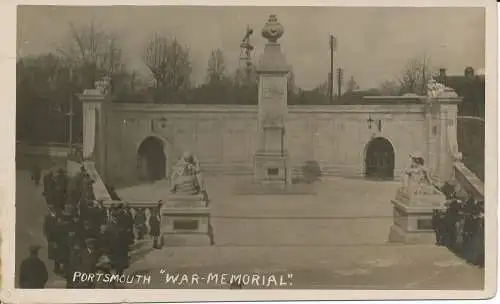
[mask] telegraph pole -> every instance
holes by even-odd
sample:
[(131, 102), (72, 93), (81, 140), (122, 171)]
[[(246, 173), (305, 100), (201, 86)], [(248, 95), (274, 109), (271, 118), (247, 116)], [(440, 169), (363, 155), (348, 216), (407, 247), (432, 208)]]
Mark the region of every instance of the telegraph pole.
[(338, 94), (338, 98), (340, 98), (342, 93), (343, 73), (343, 69), (339, 67), (337, 70), (337, 79), (338, 81), (337, 86)]
[(69, 111), (67, 114), (69, 117), (69, 129), (68, 140), (68, 144), (70, 151), (71, 154), (73, 150), (73, 115), (74, 117), (73, 108), (73, 82), (72, 84), (73, 76), (73, 68), (74, 67), (70, 66), (69, 73), (69, 79), (70, 83), (69, 88), (70, 86), (69, 106)]
[(330, 34), (329, 36), (330, 56), (330, 68), (329, 79), (328, 84), (329, 82), (329, 88), (328, 86), (329, 92), (330, 101), (333, 105), (334, 93), (333, 95), (334, 79), (334, 52), (336, 49), (336, 37), (333, 36), (335, 35)]

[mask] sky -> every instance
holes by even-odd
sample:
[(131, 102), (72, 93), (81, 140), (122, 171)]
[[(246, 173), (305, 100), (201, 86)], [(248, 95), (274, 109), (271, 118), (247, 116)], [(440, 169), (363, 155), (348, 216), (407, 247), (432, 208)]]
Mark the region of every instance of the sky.
[(462, 74), (465, 67), (470, 66), (476, 69), (485, 68), (485, 8), (429, 8), (420, 7), (408, 8), (332, 7), (197, 7), (182, 6), (142, 7), (135, 6), (105, 7), (29, 6), (18, 6), (18, 55), (36, 55), (54, 51), (68, 41), (70, 22), (76, 26), (89, 25), (92, 21), (99, 27), (116, 35), (121, 43), (125, 62), (132, 68), (147, 76), (142, 54), (149, 39), (156, 32), (176, 37), (181, 43), (189, 46), (193, 69), (193, 82), (202, 82), (205, 76), (209, 54), (215, 47), (223, 50), (228, 70), (234, 70), (239, 64), (240, 44), (248, 24), (255, 30), (250, 42), (255, 46), (254, 59), (260, 55), (266, 42), (260, 33), (270, 14), (276, 14), (286, 32), (279, 41), (288, 63), (293, 69), (296, 85), (304, 89), (311, 89), (326, 81), (329, 70), (330, 55), (328, 37), (331, 32), (337, 37), (338, 49), (334, 56), (335, 65), (344, 68), (345, 79), (353, 77), (361, 88), (376, 88), (384, 81), (398, 76), (410, 58), (423, 58), (426, 54), (435, 68), (444, 67), (451, 74)]

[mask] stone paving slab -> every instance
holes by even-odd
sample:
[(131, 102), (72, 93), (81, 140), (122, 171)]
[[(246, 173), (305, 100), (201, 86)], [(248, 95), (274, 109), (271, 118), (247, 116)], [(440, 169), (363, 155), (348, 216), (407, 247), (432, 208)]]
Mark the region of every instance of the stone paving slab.
[[(206, 182), (210, 192), (212, 224), (215, 232), (215, 240), (218, 245), (258, 246), (293, 245), (302, 246), (306, 245), (377, 244), (383, 244), (387, 242), (390, 227), (392, 223), (392, 206), (390, 202), (400, 184), (399, 182), (382, 182), (334, 177), (314, 184), (316, 195), (235, 195), (232, 186), (240, 184), (245, 177), (209, 177)], [(161, 181), (156, 183), (122, 189), (119, 194), (125, 199), (158, 198), (167, 196), (170, 188), (167, 181)]]
[[(256, 274), (281, 277), (290, 284), (281, 288), (314, 289), (429, 289), (481, 289), (484, 283), (484, 274), (483, 270), (465, 263), (443, 248), (423, 245), (412, 246), (406, 245), (381, 245), (377, 246), (352, 246), (260, 247), (212, 247), (208, 248), (198, 247), (170, 248), (154, 251), (141, 261), (133, 265), (129, 272), (150, 273), (152, 283), (147, 286), (136, 285), (135, 288), (228, 288), (213, 280), (213, 274)], [(205, 280), (198, 284), (174, 284), (165, 282), (165, 273), (161, 274), (160, 268), (171, 275), (180, 274), (196, 274)], [(277, 288), (273, 284), (266, 286), (253, 284), (247, 288)], [(206, 281), (211, 273), (212, 281)]]
[[(392, 206), (390, 202), (401, 182), (382, 182), (332, 177), (322, 182), (318, 182), (313, 185), (316, 195), (236, 195), (233, 188), (247, 179), (243, 177), (210, 177), (205, 180), (211, 201), (212, 214), (216, 216), (279, 217), (383, 217), (392, 216)], [(116, 190), (123, 199), (131, 201), (157, 201), (168, 197), (170, 187), (168, 181), (160, 181), (155, 183), (124, 188)]]

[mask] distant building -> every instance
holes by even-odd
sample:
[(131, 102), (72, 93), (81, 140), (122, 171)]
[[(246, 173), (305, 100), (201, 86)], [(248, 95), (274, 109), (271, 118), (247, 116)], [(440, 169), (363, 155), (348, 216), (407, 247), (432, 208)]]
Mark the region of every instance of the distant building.
[(435, 80), (455, 90), (459, 96), (463, 97), (463, 101), (459, 106), (459, 115), (484, 117), (485, 101), (485, 76), (484, 69), (480, 69), (476, 72), (472, 67), (466, 67), (463, 75), (447, 75), (445, 69), (440, 69), (438, 76), (435, 77)]

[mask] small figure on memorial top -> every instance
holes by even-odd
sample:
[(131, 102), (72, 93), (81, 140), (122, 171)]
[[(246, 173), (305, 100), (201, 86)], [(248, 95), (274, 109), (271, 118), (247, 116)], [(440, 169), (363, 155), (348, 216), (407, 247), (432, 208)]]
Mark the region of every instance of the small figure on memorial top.
[(284, 27), (278, 22), (277, 17), (277, 16), (273, 14), (269, 16), (269, 18), (261, 32), (262, 36), (267, 39), (269, 43), (276, 43), (279, 38), (283, 36), (284, 32)]

